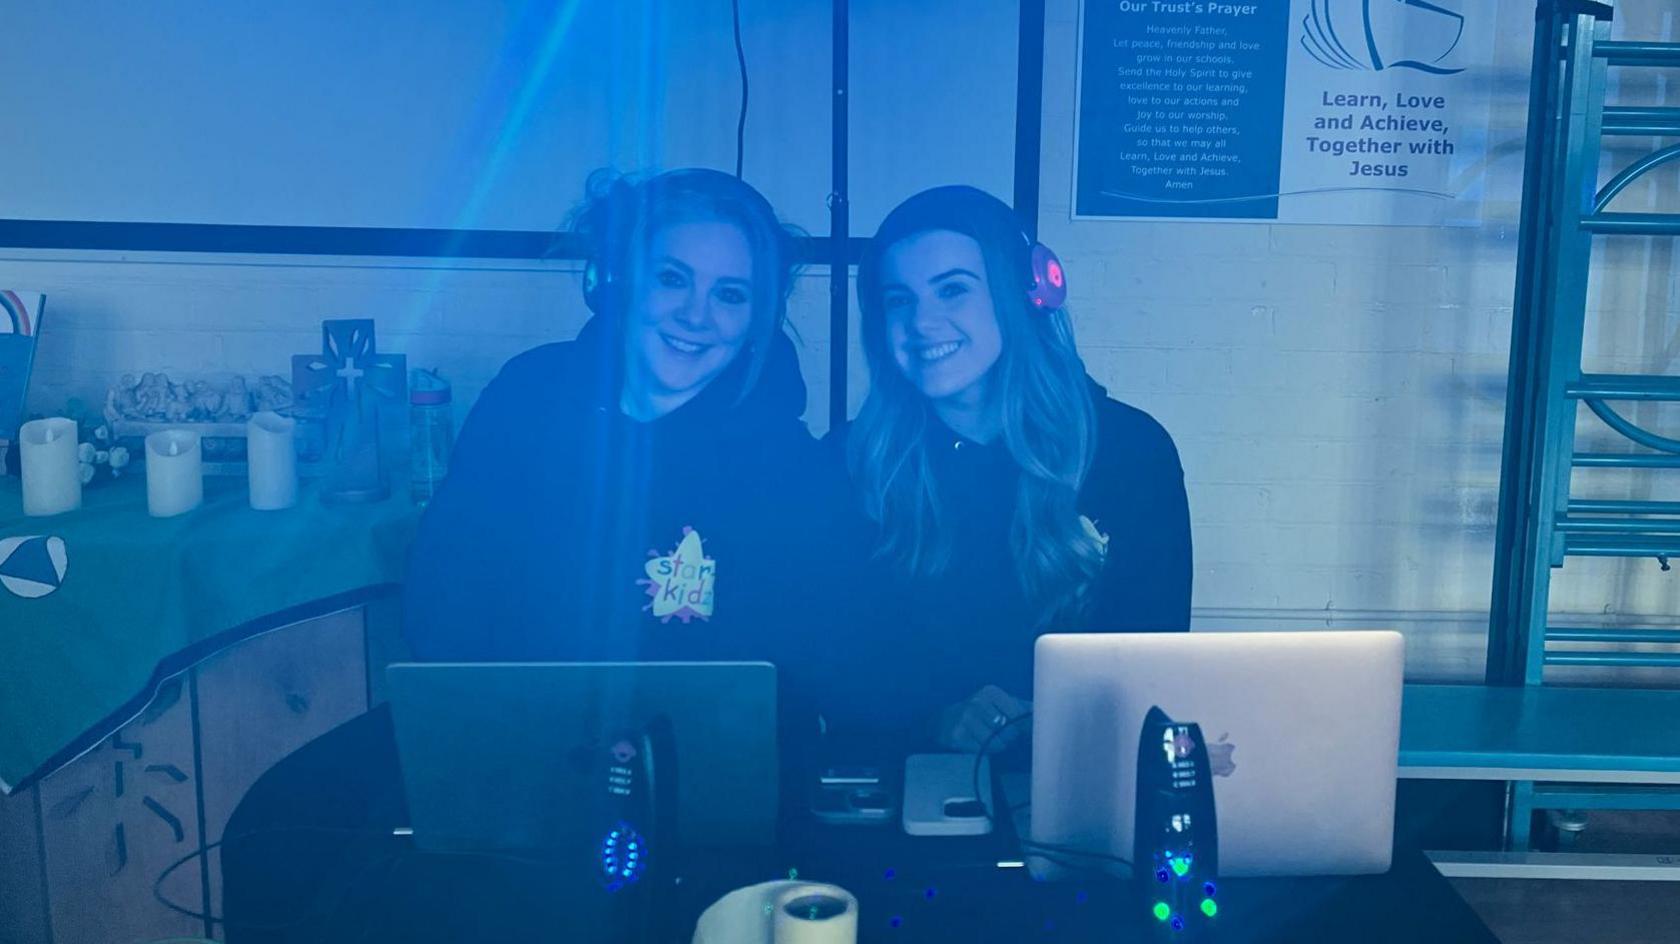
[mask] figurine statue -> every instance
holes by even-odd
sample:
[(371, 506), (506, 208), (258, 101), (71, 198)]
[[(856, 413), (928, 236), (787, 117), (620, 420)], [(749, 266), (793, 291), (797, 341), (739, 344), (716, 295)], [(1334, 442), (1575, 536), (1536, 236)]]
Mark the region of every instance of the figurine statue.
[(223, 402), (215, 418), (219, 422), (236, 422), (248, 418), (252, 414), (251, 397), (244, 378), (236, 375), (223, 394)]
[(243, 423), (259, 410), (288, 411), (293, 400), (290, 386), (283, 377), (269, 375), (257, 378), (255, 394), (245, 377), (236, 376), (224, 384), (199, 379), (182, 383), (171, 381), (166, 374), (145, 372), (137, 380), (133, 374), (123, 375), (115, 386), (107, 391), (104, 412), (106, 421)]
[(162, 419), (165, 415), (168, 396), (168, 380), (162, 374), (148, 373), (143, 374), (136, 392), (137, 405), (142, 419)]
[(254, 412), (278, 411), (290, 408), (293, 402), (293, 393), (291, 385), (287, 380), (279, 376), (267, 375), (259, 379), (254, 398)]

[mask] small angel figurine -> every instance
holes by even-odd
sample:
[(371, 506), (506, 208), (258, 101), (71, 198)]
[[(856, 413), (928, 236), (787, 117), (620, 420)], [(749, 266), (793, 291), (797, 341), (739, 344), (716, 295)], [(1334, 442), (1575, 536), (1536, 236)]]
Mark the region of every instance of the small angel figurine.
[(260, 377), (255, 397), (255, 411), (284, 411), (292, 405), (293, 395), (290, 381), (275, 375), (269, 375)]
[(143, 374), (138, 385), (133, 389), (136, 419), (160, 419), (164, 417), (168, 394), (168, 382), (166, 377), (156, 373), (147, 372)]
[(251, 404), (252, 398), (244, 378), (240, 376), (235, 376), (224, 393), (222, 407), (214, 419), (220, 422), (235, 422), (247, 420), (252, 413)]
[(187, 400), (190, 408), (189, 415), (194, 419), (202, 421), (214, 420), (222, 411), (224, 403), (224, 396), (206, 381), (200, 380), (190, 384)]

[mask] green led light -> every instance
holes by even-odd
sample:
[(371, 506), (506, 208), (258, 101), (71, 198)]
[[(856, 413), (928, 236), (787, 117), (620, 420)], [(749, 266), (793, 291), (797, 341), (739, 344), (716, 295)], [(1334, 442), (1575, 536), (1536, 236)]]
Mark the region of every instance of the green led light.
[(1205, 915), (1211, 918), (1216, 915), (1218, 911), (1218, 907), (1216, 903), (1213, 899), (1204, 899), (1201, 905), (1201, 909)]
[(1160, 921), (1167, 921), (1171, 915), (1171, 909), (1169, 905), (1163, 902), (1157, 902), (1153, 908), (1153, 915)]
[(1190, 866), (1189, 860), (1185, 858), (1175, 858), (1170, 861), (1170, 865), (1175, 875), (1182, 877), (1186, 875), (1189, 870)]

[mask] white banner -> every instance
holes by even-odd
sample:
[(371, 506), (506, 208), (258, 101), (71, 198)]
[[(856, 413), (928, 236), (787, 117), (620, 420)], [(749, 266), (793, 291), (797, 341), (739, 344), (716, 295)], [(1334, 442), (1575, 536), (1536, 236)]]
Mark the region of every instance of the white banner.
[(1479, 223), (1487, 148), (1495, 11), (1463, 0), (1261, 0), (1225, 4), (1201, 0), (1086, 0), (1082, 8), (1074, 208), (1078, 218), (1180, 218), (1380, 225), (1474, 225)]

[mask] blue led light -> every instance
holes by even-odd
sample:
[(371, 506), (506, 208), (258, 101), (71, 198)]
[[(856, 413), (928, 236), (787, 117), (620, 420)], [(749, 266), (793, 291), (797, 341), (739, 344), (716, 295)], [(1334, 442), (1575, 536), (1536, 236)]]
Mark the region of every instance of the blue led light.
[(1207, 897), (1214, 897), (1216, 892), (1216, 885), (1210, 881), (1204, 884), (1203, 891)]
[(925, 890), (925, 897), (927, 900), (931, 900), (937, 895), (936, 888), (930, 887)]
[(626, 885), (637, 881), (645, 869), (642, 852), (643, 840), (639, 833), (627, 823), (620, 823), (608, 832), (601, 845), (601, 863), (602, 877), (608, 891), (618, 891)]
[(1175, 915), (1170, 922), (1174, 931), (1181, 931), (1184, 927), (1184, 922), (1182, 917)]
[(896, 870), (892, 868), (887, 868), (884, 873), (884, 880), (889, 881), (893, 880), (896, 876)]
[(902, 918), (898, 916), (893, 916), (889, 922), (890, 927), (895, 928), (899, 928), (902, 923)]
[(1157, 870), (1156, 875), (1158, 882), (1163, 883), (1169, 883), (1171, 876), (1168, 870), (1163, 868)]

